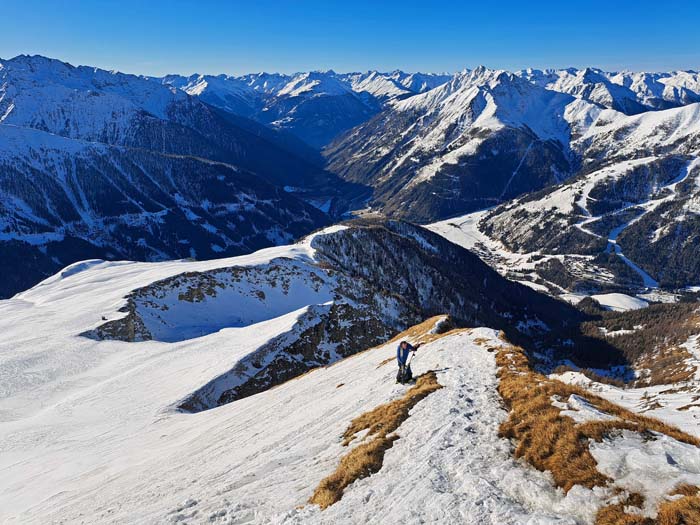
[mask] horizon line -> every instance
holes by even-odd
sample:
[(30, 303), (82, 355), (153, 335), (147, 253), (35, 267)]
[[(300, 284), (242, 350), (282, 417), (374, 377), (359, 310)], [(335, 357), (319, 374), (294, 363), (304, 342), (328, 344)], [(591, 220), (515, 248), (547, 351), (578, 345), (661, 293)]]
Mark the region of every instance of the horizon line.
[(371, 73), (389, 74), (397, 72), (411, 74), (442, 75), (453, 76), (483, 68), (493, 71), (503, 71), (509, 73), (515, 73), (529, 71), (553, 72), (571, 70), (581, 71), (590, 70), (613, 74), (629, 73), (634, 74), (664, 74), (681, 72), (686, 73), (698, 74), (700, 70), (691, 68), (683, 69), (674, 68), (666, 70), (662, 69), (649, 70), (626, 68), (612, 70), (594, 66), (576, 66), (541, 68), (531, 66), (516, 69), (496, 68), (480, 64), (472, 68), (466, 67), (453, 72), (447, 71), (440, 71), (416, 70), (396, 68), (387, 70), (377, 69), (342, 71), (337, 71), (332, 68), (328, 69), (303, 69), (288, 73), (272, 70), (251, 71), (239, 74), (222, 72), (216, 73), (204, 73), (194, 72), (189, 74), (172, 72), (160, 75), (137, 73), (131, 73), (123, 70), (88, 64), (74, 64), (66, 60), (37, 53), (33, 54), (27, 53), (22, 53), (7, 59), (0, 57), (0, 63), (12, 61), (21, 58), (41, 58), (52, 61), (56, 61), (77, 68), (82, 67), (96, 69), (115, 74), (121, 74), (144, 78), (144, 77), (161, 78), (172, 76), (190, 77), (195, 76), (205, 76), (238, 78), (253, 75), (261, 75), (265, 74), (287, 76), (291, 77), (306, 73), (332, 73), (338, 75), (345, 75)]

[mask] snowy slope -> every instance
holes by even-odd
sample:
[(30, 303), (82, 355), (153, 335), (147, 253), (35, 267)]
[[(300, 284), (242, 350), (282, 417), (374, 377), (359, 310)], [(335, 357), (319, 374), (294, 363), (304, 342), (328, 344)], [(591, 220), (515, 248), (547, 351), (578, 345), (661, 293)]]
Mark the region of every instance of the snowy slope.
[(175, 87), (212, 105), (238, 115), (249, 116), (253, 114), (257, 106), (262, 103), (261, 96), (256, 89), (243, 79), (224, 75), (192, 75), (188, 77), (184, 77), (177, 75), (169, 75), (160, 79), (163, 84)]
[(639, 73), (609, 73), (596, 69), (526, 70), (515, 73), (479, 67), (456, 74), (448, 81), (422, 94), (394, 99), (378, 115), (340, 137), (325, 150), (331, 170), (346, 179), (371, 185), (375, 190), (371, 206), (387, 214), (428, 222), (496, 205), (516, 196), (560, 182), (574, 175), (600, 167), (612, 161), (623, 161), (655, 154), (694, 154), (698, 149), (698, 107), (697, 74), (693, 72), (677, 72), (665, 74)]
[(322, 72), (309, 72), (300, 74), (294, 76), (291, 81), (278, 91), (277, 96), (288, 96), (292, 97), (296, 96), (307, 95), (319, 96), (326, 95), (330, 96), (337, 95), (342, 95), (351, 91), (332, 75), (325, 74)]
[[(71, 327), (70, 343), (57, 339), (56, 356), (75, 345), (87, 357), (90, 340), (147, 341), (173, 342), (174, 347), (229, 327), (243, 327), (312, 306), (314, 316), (304, 318), (298, 328), (278, 344), (259, 349), (257, 359), (223, 379), (231, 389), (245, 383), (247, 391), (274, 384), (367, 347), (437, 311), (445, 311), (456, 319), (506, 328), (511, 324), (556, 326), (578, 313), (501, 277), (472, 254), (423, 229), (405, 223), (387, 222), (348, 228), (332, 227), (291, 246), (265, 249), (251, 255), (206, 262), (116, 263), (105, 262), (77, 263), (3, 305), (34, 305), (34, 295), (43, 296), (47, 290), (78, 287), (83, 278), (95, 279), (111, 289), (84, 307), (91, 315), (75, 318), (79, 325)], [(64, 304), (54, 298), (49, 311), (37, 315), (51, 317), (57, 312), (72, 310), (68, 293)], [(381, 271), (363, 262), (384, 257), (387, 252), (394, 256), (383, 263)], [(262, 362), (275, 361), (274, 375), (258, 374)], [(11, 385), (20, 380), (9, 367), (3, 384)], [(10, 345), (22, 339), (11, 321)], [(40, 377), (32, 377), (38, 394), (47, 397), (39, 389)], [(52, 356), (39, 345), (37, 353)], [(538, 333), (527, 328), (524, 333)]]
[(276, 184), (300, 188), (316, 187), (328, 183), (329, 175), (305, 159), (306, 150), (298, 151), (283, 137), (277, 137), (273, 130), (256, 130), (252, 125), (221, 115), (211, 106), (177, 88), (137, 76), (83, 66), (76, 67), (58, 60), (37, 56), (20, 56), (0, 63), (0, 124), (32, 128), (69, 138), (114, 145), (140, 148), (177, 155), (186, 155), (235, 164), (252, 171)]
[[(343, 359), (347, 354), (332, 355), (326, 366), (222, 403), (188, 404), (194, 394), (216, 398), (222, 382), (253, 367), (275, 371), (268, 357), (275, 354), (275, 341), (288, 345), (306, 328), (342, 302), (361, 312), (371, 287), (387, 283), (370, 313), (342, 319), (336, 324), (360, 341), (366, 319), (392, 318), (398, 327), (412, 314), (400, 307), (398, 290), (414, 304), (435, 311), (443, 304), (474, 319), (506, 304), (517, 305), (521, 287), (479, 271), (479, 261), (467, 259), (425, 230), (403, 223), (387, 223), (383, 229), (367, 226), (331, 227), (290, 246), (269, 248), (250, 255), (213, 261), (177, 261), (157, 263), (82, 261), (0, 304), (0, 472), (0, 521), (11, 523), (84, 522), (97, 523), (403, 523), (592, 524), (597, 508), (613, 495), (613, 487), (591, 490), (576, 486), (565, 494), (553, 486), (550, 476), (512, 458), (512, 444), (499, 436), (499, 425), (507, 416), (498, 392), (494, 350), (505, 345), (496, 330), (485, 328), (459, 330), (438, 336), (444, 317), (404, 336), (414, 342), (431, 335), (412, 363), (416, 375), (433, 369), (442, 388), (417, 404), (400, 428), (379, 472), (350, 484), (341, 500), (324, 511), (306, 503), (320, 481), (334, 470), (345, 453), (341, 435), (352, 419), (402, 395), (408, 387), (395, 385), (395, 341)], [(696, 448), (665, 438), (642, 444), (635, 435), (621, 435), (590, 446), (602, 469), (615, 469), (615, 482), (632, 490), (636, 481), (642, 482), (651, 507), (663, 493), (655, 490), (647, 467), (624, 461), (641, 453), (655, 469), (666, 456), (679, 459), (662, 471), (663, 491), (679, 480), (700, 483)], [(94, 329), (132, 317), (138, 312), (153, 338), (130, 337), (125, 340), (97, 337)], [(302, 362), (309, 348), (337, 349), (332, 317), (327, 317), (323, 329), (332, 339), (311, 339), (298, 353), (290, 351), (288, 363)], [(466, 286), (443, 265), (447, 286), (420, 259), (456, 265), (476, 291), (458, 296), (450, 294)], [(576, 419), (602, 417), (584, 403), (567, 400), (564, 415)], [(381, 272), (356, 263), (385, 257)], [(503, 312), (503, 318), (519, 326), (518, 312)], [(411, 296), (411, 280), (421, 282), (416, 299)], [(393, 245), (376, 245), (394, 234)], [(531, 299), (527, 308), (537, 313), (538, 305)], [(484, 289), (493, 295), (482, 299)]]
[[(435, 114), (441, 128), (445, 129), (458, 122), (464, 126), (496, 130), (506, 126), (517, 127), (529, 127), (543, 140), (557, 140), (565, 146), (569, 141), (569, 132), (567, 123), (563, 118), (567, 104), (573, 102), (572, 98), (562, 94), (537, 88), (504, 71), (488, 69), (481, 67), (471, 71), (465, 71), (455, 77), (447, 84), (441, 86), (434, 90), (407, 100), (396, 102), (393, 106), (397, 111), (406, 112), (415, 111)], [(472, 108), (473, 114), (465, 113), (466, 108)], [(465, 117), (472, 120), (465, 122)], [(437, 129), (432, 133), (440, 133)]]
[(407, 73), (397, 70), (390, 74), (390, 77), (406, 88), (409, 89), (415, 93), (422, 93), (443, 84), (449, 80), (452, 75), (445, 73)]
[(373, 71), (365, 73), (353, 73), (346, 76), (347, 80), (354, 91), (361, 93), (368, 93), (377, 99), (382, 101), (409, 96), (426, 90), (423, 86), (418, 86), (419, 89), (414, 90), (411, 81), (405, 82), (401, 82), (407, 75), (401, 72), (396, 72), (396, 74), (389, 75)]
[[(521, 253), (521, 258), (536, 257), (538, 264), (544, 264), (547, 259), (558, 258), (571, 273), (604, 286), (605, 274), (613, 272), (615, 284), (633, 289), (663, 287), (680, 289), (689, 286), (700, 279), (694, 256), (700, 218), (693, 204), (697, 198), (698, 156), (694, 155), (647, 156), (609, 163), (606, 167), (591, 171), (562, 185), (536, 195), (524, 197), (490, 211), (477, 225), (486, 235), (502, 242), (506, 250)], [(570, 284), (562, 281), (556, 284), (570, 289)], [(680, 140), (684, 144), (692, 148), (690, 140)], [(635, 151), (654, 151), (643, 147)], [(583, 276), (581, 264), (587, 267)], [(617, 258), (610, 259), (609, 254), (615, 254)]]
[(603, 160), (626, 158), (653, 153), (697, 154), (700, 150), (700, 103), (694, 103), (682, 107), (630, 116), (624, 116), (616, 112), (608, 110), (601, 113), (597, 120), (578, 140), (574, 147), (579, 150), (587, 163), (601, 162)]
[(36, 128), (66, 137), (121, 144), (127, 142), (134, 120), (143, 112), (165, 121), (171, 106), (188, 98), (184, 92), (129, 75), (92, 68), (85, 66), (75, 67), (59, 61), (39, 56), (22, 56), (0, 63), (0, 123)]
[[(8, 276), (0, 285), (0, 296), (5, 297), (27, 288), (65, 265), (85, 258), (160, 260), (170, 258), (231, 256), (273, 244), (289, 242), (329, 222), (329, 216), (345, 212), (352, 198), (362, 198), (363, 188), (346, 184), (321, 168), (318, 154), (297, 139), (289, 138), (260, 124), (218, 110), (179, 89), (141, 77), (83, 66), (76, 67), (58, 60), (37, 56), (20, 56), (0, 63), (0, 248), (2, 271)], [(208, 79), (188, 79), (196, 91)], [(239, 91), (251, 89), (245, 84)]]
[[(552, 485), (550, 476), (512, 458), (512, 443), (498, 436), (498, 428), (507, 416), (499, 397), (493, 349), (504, 344), (494, 330), (482, 328), (452, 332), (423, 346), (412, 363), (415, 375), (434, 369), (443, 388), (421, 401), (398, 430), (399, 438), (386, 453), (381, 471), (351, 484), (340, 501), (324, 511), (306, 503), (318, 483), (335, 468), (345, 451), (340, 436), (353, 418), (404, 394), (407, 387), (395, 385), (395, 343), (382, 345), (253, 396), (194, 414), (175, 410), (180, 401), (201, 384), (210, 381), (264, 342), (290, 329), (305, 309), (180, 343), (97, 341), (74, 336), (87, 327), (96, 310), (110, 316), (125, 290), (178, 271), (211, 269), (215, 263), (86, 263), (75, 266), (14, 299), (0, 303), (2, 328), (16, 343), (0, 347), (0, 372), (13, 379), (0, 402), (0, 472), (3, 476), (0, 519), (8, 523), (84, 522), (97, 523), (405, 523), (409, 522), (519, 524), (592, 524), (596, 511), (613, 490), (575, 487), (566, 494)], [(616, 464), (641, 452), (654, 465), (668, 453), (682, 463), (663, 471), (664, 490), (679, 479), (698, 480), (692, 447), (667, 439), (649, 445), (637, 444), (633, 434), (626, 440), (607, 440), (590, 448), (603, 468), (617, 468), (614, 475), (620, 485), (649, 482), (649, 469), (636, 464)], [(315, 256), (308, 243), (291, 248), (276, 248), (234, 260), (237, 265), (259, 265), (281, 256), (309, 259)], [(565, 417), (595, 419), (603, 416), (585, 404), (567, 400)], [(436, 330), (439, 320), (411, 337), (412, 342)], [(27, 328), (35, 317), (48, 317), (50, 322)], [(651, 485), (642, 491), (655, 496), (660, 490)]]
[[(387, 454), (383, 471), (350, 487), (340, 503), (323, 512), (304, 504), (319, 481), (334, 468), (342, 452), (339, 436), (353, 417), (403, 393), (404, 388), (393, 385), (394, 366), (378, 366), (394, 354), (394, 345), (384, 346), (310, 374), (272, 390), (216, 409), (193, 414), (178, 412), (173, 407), (191, 391), (222, 372), (256, 346), (291, 327), (301, 310), (243, 328), (232, 328), (184, 343), (149, 342), (128, 344), (75, 337), (88, 326), (96, 311), (110, 316), (125, 290), (182, 269), (183, 264), (106, 263), (76, 267), (1, 305), (3, 333), (12, 335), (13, 345), (3, 345), (1, 370), (12, 382), (3, 381), (0, 469), (3, 477), (2, 519), (10, 524), (86, 520), (93, 523), (218, 522), (288, 523), (345, 522), (400, 523), (409, 517), (428, 520), (509, 523), (535, 519), (540, 523), (575, 523), (571, 516), (590, 517), (594, 509), (586, 491), (571, 491), (566, 499), (552, 487), (547, 477), (512, 460), (509, 443), (496, 437), (498, 423), (505, 417), (496, 393), (494, 357), (473, 341), (486, 338), (499, 345), (494, 331), (482, 330), (455, 335), (424, 347), (414, 365), (416, 373), (435, 368), (445, 388), (420, 404), (400, 430), (401, 438)], [(272, 249), (252, 257), (238, 259), (236, 264), (257, 264), (281, 255), (309, 257), (308, 246), (293, 250)], [(205, 269), (214, 263), (186, 263), (190, 269)], [(37, 316), (49, 319), (45, 324), (31, 321)]]
[(546, 70), (526, 69), (517, 73), (522, 77), (543, 87), (575, 96), (627, 114), (636, 114), (651, 110), (666, 109), (700, 101), (700, 74), (692, 71), (679, 71), (664, 73), (638, 72), (607, 72), (594, 68), (568, 68), (559, 70)]
[[(698, 379), (685, 383), (656, 385), (639, 388), (621, 388), (608, 384), (592, 381), (580, 372), (569, 371), (558, 374), (552, 374), (553, 377), (567, 383), (579, 385), (609, 400), (634, 412), (638, 412), (659, 419), (677, 427), (693, 435), (700, 435), (700, 407), (697, 396)], [(700, 363), (696, 357), (688, 365), (697, 368)]]

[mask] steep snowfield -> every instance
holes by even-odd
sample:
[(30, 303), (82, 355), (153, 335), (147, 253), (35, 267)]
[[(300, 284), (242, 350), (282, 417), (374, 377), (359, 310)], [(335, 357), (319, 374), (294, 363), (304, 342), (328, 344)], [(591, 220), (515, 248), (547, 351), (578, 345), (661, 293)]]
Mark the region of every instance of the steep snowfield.
[(393, 78), (376, 71), (372, 71), (365, 74), (363, 73), (350, 74), (346, 77), (354, 91), (362, 93), (368, 93), (380, 100), (392, 99), (414, 94), (412, 90), (400, 83), (398, 78)]
[(314, 96), (327, 95), (342, 95), (350, 92), (350, 89), (332, 76), (324, 74), (323, 72), (309, 72), (297, 75), (276, 94), (279, 96), (295, 96), (310, 95)]
[(352, 418), (405, 392), (405, 387), (394, 385), (395, 366), (381, 363), (395, 354), (392, 343), (315, 371), (269, 391), (211, 410), (188, 415), (174, 409), (179, 401), (269, 339), (291, 328), (305, 307), (246, 327), (227, 329), (181, 343), (97, 341), (76, 336), (104, 316), (113, 317), (126, 291), (172, 274), (234, 264), (252, 266), (283, 255), (303, 260), (314, 256), (308, 243), (290, 248), (272, 248), (250, 256), (204, 263), (107, 263), (96, 261), (77, 264), (34, 288), (0, 304), (0, 330), (4, 335), (0, 350), (1, 399), (0, 468), (4, 488), (0, 500), (0, 519), (9, 523), (86, 522), (95, 523), (217, 522), (228, 523), (317, 523), (343, 522), (398, 523), (412, 521), (487, 523), (575, 523), (574, 517), (590, 519), (596, 504), (589, 491), (572, 490), (566, 498), (553, 488), (547, 477), (511, 459), (509, 442), (496, 437), (498, 424), (505, 416), (496, 389), (494, 357), (475, 341), (501, 344), (493, 330), (481, 329), (451, 335), (423, 347), (414, 363), (415, 374), (434, 369), (444, 388), (419, 404), (399, 430), (400, 438), (387, 454), (382, 471), (347, 488), (344, 500), (325, 511), (304, 504), (319, 481), (333, 470), (344, 450), (339, 437)]
[(624, 107), (628, 99), (634, 101), (636, 95), (625, 87), (612, 83), (606, 76), (604, 72), (590, 68), (586, 68), (582, 70), (570, 69), (543, 72), (536, 70), (527, 70), (520, 72), (523, 77), (545, 88), (573, 95), (577, 97), (589, 100), (605, 107), (617, 109)]
[[(258, 349), (291, 332), (305, 318), (340, 300), (328, 285), (342, 273), (330, 270), (325, 278), (304, 277), (313, 262), (324, 261), (323, 242), (353, 232), (340, 225), (310, 236), (297, 245), (267, 249), (247, 256), (204, 262), (131, 263), (93, 260), (77, 263), (12, 299), (0, 301), (0, 457), (0, 521), (8, 523), (331, 523), (384, 523), (575, 524), (591, 523), (599, 507), (614, 497), (614, 486), (589, 490), (576, 485), (566, 494), (552, 485), (551, 476), (513, 458), (512, 443), (499, 437), (499, 427), (508, 415), (500, 398), (494, 350), (508, 351), (495, 329), (477, 328), (436, 335), (443, 319), (403, 336), (415, 342), (424, 334), (432, 334), (413, 362), (414, 375), (433, 370), (442, 388), (419, 402), (401, 426), (379, 472), (350, 484), (339, 502), (324, 510), (306, 503), (320, 481), (333, 472), (349, 448), (342, 446), (342, 434), (354, 418), (403, 395), (408, 387), (394, 384), (396, 342), (376, 347), (226, 404), (208, 403), (192, 411), (177, 408), (210, 385), (255, 356)], [(623, 432), (590, 446), (602, 469), (613, 472), (616, 484), (647, 495), (649, 514), (665, 491), (678, 481), (700, 482), (697, 450), (669, 438), (647, 443)], [(273, 261), (287, 269), (289, 294), (253, 282), (235, 279), (214, 293), (216, 302), (185, 297), (177, 307), (171, 298), (197, 290), (166, 286), (169, 277), (193, 278), (195, 272), (233, 267), (256, 268), (261, 276)], [(91, 337), (92, 328), (124, 316), (125, 296), (137, 289), (149, 289), (138, 310), (159, 340), (125, 342)], [(576, 421), (603, 419), (607, 416), (576, 396), (551, 402)], [(662, 484), (654, 485), (652, 472), (633, 458), (642, 457), (656, 469), (669, 456)], [(407, 234), (430, 249), (434, 245), (407, 226)], [(192, 326), (221, 321), (217, 330), (192, 331)], [(165, 328), (145, 315), (149, 308), (165, 322)], [(689, 355), (698, 356), (697, 340), (687, 341)], [(197, 316), (203, 312), (196, 303), (210, 309), (210, 318)], [(262, 290), (259, 303), (248, 296)], [(362, 434), (349, 447), (362, 442)]]
[(170, 75), (159, 79), (151, 80), (160, 80), (164, 84), (180, 89), (193, 96), (198, 96), (206, 102), (236, 114), (248, 116), (259, 102), (259, 94), (257, 90), (242, 78), (225, 75), (193, 75), (186, 77), (175, 75)]
[[(124, 316), (118, 310), (124, 303), (124, 297), (134, 289), (158, 280), (187, 271), (199, 271), (230, 266), (249, 266), (267, 263), (277, 257), (287, 257), (302, 261), (311, 259), (313, 252), (308, 242), (303, 244), (265, 249), (246, 256), (198, 262), (173, 261), (156, 263), (89, 261), (75, 264), (11, 299), (0, 302), (2, 317), (2, 332), (6, 335), (0, 344), (2, 359), (0, 370), (3, 399), (0, 411), (5, 421), (34, 414), (64, 397), (66, 383), (89, 381), (91, 376), (103, 366), (125, 359), (138, 361), (152, 354), (173, 353), (181, 345), (145, 342), (143, 348), (154, 352), (133, 351), (135, 347), (118, 342), (99, 342), (77, 335), (96, 327), (103, 316), (110, 320)], [(53, 381), (58, 377), (62, 378), (59, 383)]]
[(36, 128), (68, 137), (113, 143), (123, 142), (130, 133), (134, 120), (142, 112), (163, 120), (168, 119), (168, 110), (175, 102), (183, 102), (188, 98), (184, 92), (130, 75), (102, 70), (85, 66), (75, 67), (59, 61), (39, 56), (20, 56), (0, 64), (0, 123)]

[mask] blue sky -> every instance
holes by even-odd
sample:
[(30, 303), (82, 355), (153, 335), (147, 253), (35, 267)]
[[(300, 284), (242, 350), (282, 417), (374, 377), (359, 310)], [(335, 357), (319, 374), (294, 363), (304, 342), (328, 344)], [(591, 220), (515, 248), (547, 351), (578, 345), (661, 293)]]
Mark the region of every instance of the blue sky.
[(389, 70), (454, 71), (481, 65), (497, 68), (592, 66), (613, 70), (700, 69), (700, 2), (597, 1), (535, 1), (483, 0), (479, 2), (347, 1), (198, 1), (78, 1), (16, 0), (2, 4), (3, 27), (0, 36), (0, 58), (10, 58), (18, 54), (41, 54), (79, 64), (86, 64), (138, 74), (193, 73), (239, 73), (263, 71), (290, 72), (313, 69), (333, 69), (339, 71)]

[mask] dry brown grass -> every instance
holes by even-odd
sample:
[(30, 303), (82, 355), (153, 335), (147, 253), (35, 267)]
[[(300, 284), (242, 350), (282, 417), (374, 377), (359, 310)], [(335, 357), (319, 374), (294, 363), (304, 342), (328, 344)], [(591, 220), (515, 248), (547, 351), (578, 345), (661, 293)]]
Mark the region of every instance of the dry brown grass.
[[(427, 396), (442, 387), (437, 381), (435, 372), (430, 371), (418, 377), (415, 384), (402, 398), (383, 404), (368, 412), (359, 416), (352, 421), (343, 436), (343, 445), (347, 446), (355, 438), (357, 433), (363, 430), (368, 430), (365, 439), (372, 439), (355, 447), (342, 458), (335, 472), (321, 481), (308, 503), (316, 504), (324, 509), (341, 499), (344, 489), (354, 481), (370, 475), (380, 470), (382, 465), (385, 451), (392, 447), (398, 436), (392, 433), (408, 418), (410, 409)], [(421, 343), (426, 344), (457, 332), (470, 332), (470, 329), (454, 329), (448, 316), (441, 315), (432, 317), (398, 334), (382, 346), (404, 340), (410, 341), (414, 344)], [(441, 319), (443, 323), (438, 333), (430, 333)], [(394, 360), (393, 356), (380, 362), (379, 367)], [(373, 347), (349, 357), (348, 359), (377, 348)]]
[(394, 442), (400, 437), (394, 433), (409, 416), (409, 412), (419, 401), (443, 387), (438, 383), (435, 372), (430, 371), (418, 377), (415, 385), (400, 398), (382, 405), (353, 419), (343, 435), (343, 445), (347, 446), (360, 431), (367, 430), (366, 439), (373, 438), (358, 445), (342, 457), (339, 465), (333, 473), (321, 481), (308, 502), (319, 505), (323, 509), (341, 500), (344, 489), (356, 480), (366, 477), (380, 470), (383, 462), (385, 452), (392, 447)]
[(684, 483), (675, 487), (670, 494), (673, 495), (694, 496), (697, 495), (700, 490), (700, 487)]
[(675, 487), (671, 494), (673, 496), (683, 496), (680, 498), (662, 502), (659, 506), (657, 520), (658, 525), (700, 525), (700, 487), (684, 483)]
[(696, 490), (694, 495), (685, 495), (681, 498), (662, 502), (659, 506), (656, 521), (657, 525), (700, 525), (700, 497), (698, 494), (698, 487), (692, 487)]
[(436, 372), (430, 371), (418, 377), (415, 385), (406, 392), (403, 397), (381, 405), (353, 419), (343, 435), (344, 440), (343, 444), (346, 445), (354, 438), (356, 434), (364, 430), (368, 430), (367, 435), (385, 435), (396, 430), (408, 416), (408, 412), (421, 400), (442, 387), (437, 381)]
[[(496, 358), (499, 380), (499, 392), (509, 410), (509, 418), (501, 425), (500, 435), (516, 442), (515, 455), (526, 460), (537, 469), (550, 472), (556, 484), (566, 491), (578, 484), (589, 488), (608, 485), (612, 480), (598, 471), (596, 462), (589, 450), (590, 440), (600, 441), (607, 436), (625, 429), (645, 433), (651, 431), (662, 433), (689, 444), (700, 446), (700, 440), (658, 420), (633, 413), (581, 388), (551, 379), (532, 370), (524, 349), (509, 345), (499, 349)], [(696, 495), (689, 495), (678, 500), (665, 502), (658, 507), (659, 518), (654, 520), (626, 511), (629, 506), (638, 506), (642, 503), (634, 499), (609, 505), (600, 509), (596, 518), (596, 525), (661, 525), (700, 524), (697, 520), (700, 515), (700, 498)], [(551, 404), (552, 395), (564, 400), (573, 394), (580, 396), (602, 411), (618, 419), (610, 421), (592, 421), (578, 424), (570, 418), (560, 415), (560, 410)]]
[[(551, 472), (556, 484), (567, 491), (575, 485), (590, 487), (606, 485), (610, 480), (597, 470), (595, 461), (588, 449), (587, 437), (582, 430), (572, 419), (560, 415), (560, 410), (552, 405), (551, 396), (556, 395), (566, 400), (569, 396), (568, 390), (532, 372), (518, 372), (502, 368), (499, 387), (499, 392), (510, 409), (509, 417), (500, 427), (500, 436), (516, 441), (515, 456), (524, 459), (538, 469)], [(506, 354), (504, 350), (497, 355), (497, 360)]]
[[(626, 508), (635, 507), (641, 512), (642, 507), (644, 503), (644, 497), (638, 493), (627, 494), (625, 498), (618, 502), (601, 508), (596, 515), (596, 525), (653, 525), (653, 520), (635, 513), (630, 514), (626, 512)], [(622, 493), (621, 489), (618, 493)]]
[(625, 511), (626, 504), (622, 503), (618, 503), (616, 504), (603, 507), (597, 512), (595, 520), (595, 525), (656, 525), (653, 519), (636, 514), (630, 514)]
[(396, 358), (392, 356), (383, 360), (378, 364), (377, 368), (379, 368), (395, 360)]
[(649, 374), (640, 379), (635, 382), (635, 387), (640, 387), (660, 385), (684, 383), (692, 379), (695, 373), (695, 367), (688, 364), (692, 357), (689, 351), (681, 347), (676, 346), (668, 348), (661, 348), (656, 352), (643, 354), (634, 364), (635, 369), (642, 370), (648, 370)]

